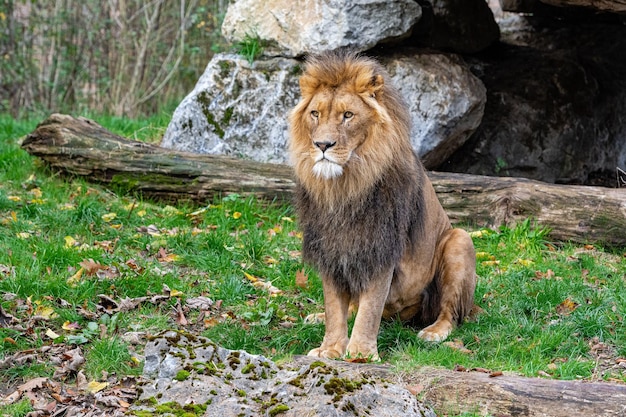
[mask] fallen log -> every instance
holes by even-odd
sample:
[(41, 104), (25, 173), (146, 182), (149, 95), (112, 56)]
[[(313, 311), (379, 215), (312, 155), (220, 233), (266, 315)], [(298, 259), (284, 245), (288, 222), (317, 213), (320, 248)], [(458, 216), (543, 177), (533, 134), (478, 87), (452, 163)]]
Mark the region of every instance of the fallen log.
[[(84, 177), (88, 180), (160, 200), (186, 200), (203, 203), (218, 195), (233, 193), (271, 200), (288, 201), (294, 186), (291, 168), (285, 165), (269, 164), (214, 155), (189, 154), (123, 138), (110, 132), (92, 120), (54, 113), (23, 140), (22, 147), (29, 153), (42, 159), (50, 166), (65, 173)], [(611, 245), (626, 245), (626, 189), (612, 189), (599, 187), (555, 185), (521, 178), (492, 177), (436, 172), (428, 172), (440, 200), (453, 223), (462, 223), (480, 227), (510, 226), (531, 217), (540, 225), (551, 229), (551, 238), (561, 241), (599, 242)]]
[[(360, 364), (323, 360), (329, 365), (343, 372), (352, 372), (354, 379), (358, 374), (374, 376), (407, 388), (426, 404), (444, 415), (456, 415), (470, 412), (476, 415), (534, 417), (609, 416), (620, 417), (626, 415), (626, 385), (617, 383), (546, 379), (524, 377), (510, 373), (493, 373), (482, 371), (459, 372), (440, 368), (423, 367), (407, 372), (398, 372), (386, 364)], [(300, 365), (307, 364), (321, 359), (302, 356), (293, 357), (293, 363)]]

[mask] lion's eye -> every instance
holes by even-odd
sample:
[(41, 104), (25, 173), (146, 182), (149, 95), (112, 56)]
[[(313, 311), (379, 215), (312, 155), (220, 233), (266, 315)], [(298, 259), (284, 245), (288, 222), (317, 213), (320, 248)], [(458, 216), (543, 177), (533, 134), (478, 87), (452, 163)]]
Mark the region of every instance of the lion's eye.
[(319, 112), (315, 110), (313, 110), (312, 112), (311, 110), (311, 115), (315, 118), (317, 118), (319, 116)]
[(344, 116), (343, 114), (344, 119), (349, 119), (353, 117), (355, 115), (352, 112), (348, 111), (344, 112)]

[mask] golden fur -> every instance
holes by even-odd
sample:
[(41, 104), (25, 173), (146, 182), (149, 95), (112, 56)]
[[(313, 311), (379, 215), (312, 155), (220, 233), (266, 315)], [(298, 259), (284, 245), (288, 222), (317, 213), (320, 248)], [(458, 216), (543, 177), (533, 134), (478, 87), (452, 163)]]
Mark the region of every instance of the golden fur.
[[(423, 340), (442, 341), (471, 310), (476, 281), (474, 248), (468, 234), (459, 229), (452, 229), (409, 139), (410, 119), (407, 108), (400, 95), (390, 84), (385, 70), (374, 60), (346, 52), (331, 52), (309, 58), (300, 81), (302, 98), (290, 115), (291, 138), (289, 147), (297, 181), (295, 202), (300, 224), (303, 230), (303, 258), (319, 270), (324, 288), (326, 332), (321, 346), (308, 354), (315, 356), (338, 357), (347, 354), (378, 358), (377, 337), (381, 317), (395, 317), (429, 325), (418, 334)], [(351, 338), (346, 329), (349, 303), (358, 308)]]

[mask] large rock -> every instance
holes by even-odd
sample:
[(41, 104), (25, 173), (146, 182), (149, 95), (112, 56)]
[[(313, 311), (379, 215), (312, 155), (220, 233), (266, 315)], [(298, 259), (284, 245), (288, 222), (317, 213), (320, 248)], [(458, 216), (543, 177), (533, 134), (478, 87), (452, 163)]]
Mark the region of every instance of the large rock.
[(422, 6), (422, 17), (413, 32), (410, 43), (417, 46), (426, 46), (431, 48), (459, 53), (475, 53), (483, 50), (498, 41), (500, 34), (498, 25), (495, 20), (492, 12), (485, 0), (417, 0)]
[(470, 140), (452, 156), (448, 162), (437, 168), (441, 170), (486, 175), (502, 175), (530, 178), (548, 182), (593, 184), (615, 186), (616, 168), (626, 169), (626, 116), (626, 61), (623, 57), (626, 46), (626, 26), (599, 22), (554, 20), (552, 29), (526, 36), (527, 45), (502, 45), (497, 52), (476, 60), (473, 64), (487, 88), (487, 104), (483, 121)]
[[(253, 159), (262, 162), (286, 163), (288, 159), (285, 151), (288, 137), (287, 115), (299, 99), (298, 77), (300, 70), (300, 61), (284, 58), (275, 58), (248, 63), (245, 59), (234, 55), (216, 55), (192, 92), (184, 99), (176, 110), (160, 146), (196, 153), (223, 154)], [(401, 90), (410, 107), (413, 120), (412, 143), (428, 167), (435, 166), (444, 160), (467, 139), (480, 122), (485, 102), (485, 91), (482, 84), (458, 57), (410, 51), (403, 53), (396, 53), (381, 60), (390, 72), (393, 81)]]
[(322, 417), (363, 416), (391, 417), (404, 416), (435, 417), (435, 413), (419, 401), (406, 389), (380, 379), (366, 372), (361, 372), (358, 365), (337, 366), (331, 361), (310, 360), (304, 365), (278, 365), (260, 355), (252, 355), (244, 351), (233, 351), (219, 347), (206, 338), (170, 331), (150, 341), (145, 348), (144, 383), (141, 388), (140, 398), (133, 404), (133, 412), (154, 413), (159, 405), (166, 407), (173, 413), (186, 411), (207, 417), (230, 417), (277, 416), (294, 417), (314, 415)]
[(247, 36), (258, 36), (261, 40), (271, 42), (272, 52), (287, 56), (300, 56), (306, 53), (314, 53), (346, 47), (361, 51), (367, 50), (380, 43), (392, 41), (408, 36), (421, 14), (420, 6), (413, 0), (236, 0), (229, 5), (222, 27), (222, 34), (231, 42), (236, 43), (242, 41)]
[(412, 143), (426, 167), (431, 168), (437, 166), (443, 162), (467, 140), (479, 125), (482, 119), (486, 101), (486, 89), (480, 80), (472, 74), (463, 61), (456, 56), (408, 50), (381, 59), (390, 74), (395, 85), (399, 87), (408, 103), (412, 119)]
[(284, 58), (276, 58), (257, 61), (251, 64), (238, 55), (218, 54), (212, 59), (194, 89), (178, 106), (164, 135), (161, 146), (189, 152), (205, 154), (222, 154), (248, 158), (263, 162), (286, 162), (285, 146), (288, 134), (287, 113), (299, 101), (298, 75), (300, 71), (300, 61)]

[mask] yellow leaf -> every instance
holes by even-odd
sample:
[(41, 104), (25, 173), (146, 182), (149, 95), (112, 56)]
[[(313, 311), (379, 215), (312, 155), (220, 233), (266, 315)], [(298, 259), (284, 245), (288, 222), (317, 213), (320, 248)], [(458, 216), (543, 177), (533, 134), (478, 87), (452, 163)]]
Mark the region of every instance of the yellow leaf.
[(516, 262), (524, 266), (530, 266), (534, 264), (534, 261), (527, 259), (517, 259)]
[(84, 272), (84, 268), (81, 267), (76, 273), (67, 279), (66, 283), (71, 286), (75, 286), (81, 279), (82, 276)]
[(74, 331), (79, 330), (80, 327), (77, 322), (75, 322), (65, 321), (62, 326), (62, 329), (68, 331)]
[(15, 202), (19, 202), (21, 201), (21, 197), (17, 196), (10, 195), (10, 196), (6, 197), (11, 201)]
[(87, 386), (87, 390), (91, 393), (96, 393), (103, 390), (104, 389), (109, 385), (108, 382), (106, 382), (90, 381)]
[(131, 361), (136, 365), (137, 365), (141, 364), (141, 359), (140, 359), (136, 356), (131, 356)]
[(234, 212), (232, 216), (235, 219), (239, 219), (242, 215), (242, 213), (240, 212)]
[(481, 262), (482, 265), (489, 266), (494, 266), (499, 264), (501, 262), (497, 260), (487, 260), (489, 261), (485, 261)]
[(161, 262), (167, 263), (174, 262), (178, 261), (180, 258), (180, 256), (176, 254), (168, 254), (163, 257), (159, 257), (158, 260)]
[(52, 340), (59, 338), (60, 336), (50, 329), (48, 329), (47, 331), (46, 329), (45, 335), (51, 339), (54, 339)]
[(31, 234), (27, 232), (19, 232), (18, 234), (17, 232), (17, 237), (21, 239), (27, 239), (31, 237)]
[(53, 308), (48, 306), (46, 306), (39, 304), (41, 305), (38, 305), (34, 312), (34, 315), (43, 317), (45, 319), (50, 319), (56, 317), (56, 313), (55, 313)]
[(17, 222), (17, 215), (15, 211), (11, 211), (11, 217), (13, 221), (13, 222)]
[(470, 237), (475, 238), (481, 238), (483, 235), (483, 231), (481, 230), (477, 230), (479, 231), (475, 231), (469, 232)]
[(110, 222), (116, 218), (117, 216), (117, 214), (115, 213), (108, 213), (103, 215), (102, 216), (102, 220), (106, 222)]
[(170, 297), (175, 297), (180, 296), (184, 294), (183, 292), (175, 289), (171, 289), (170, 292)]
[(263, 259), (264, 263), (268, 265), (275, 265), (279, 263), (279, 261), (274, 258), (270, 256), (265, 256)]
[(495, 256), (494, 256), (487, 252), (477, 252), (476, 255), (476, 259), (479, 260), (495, 260)]
[(65, 239), (65, 248), (70, 248), (76, 246), (78, 242), (72, 237), (71, 236), (67, 236), (63, 239)]
[(249, 281), (253, 283), (258, 281), (260, 280), (256, 277), (246, 272), (244, 272), (244, 275)]
[(36, 198), (41, 198), (42, 196), (42, 192), (39, 188), (35, 188), (31, 190), (30, 189), (30, 193)]
[(282, 221), (286, 221), (292, 223), (293, 223), (293, 219), (289, 217), (285, 217), (287, 216), (281, 218)]
[(147, 213), (146, 210), (139, 210), (136, 214), (140, 217), (144, 217), (146, 214)]

